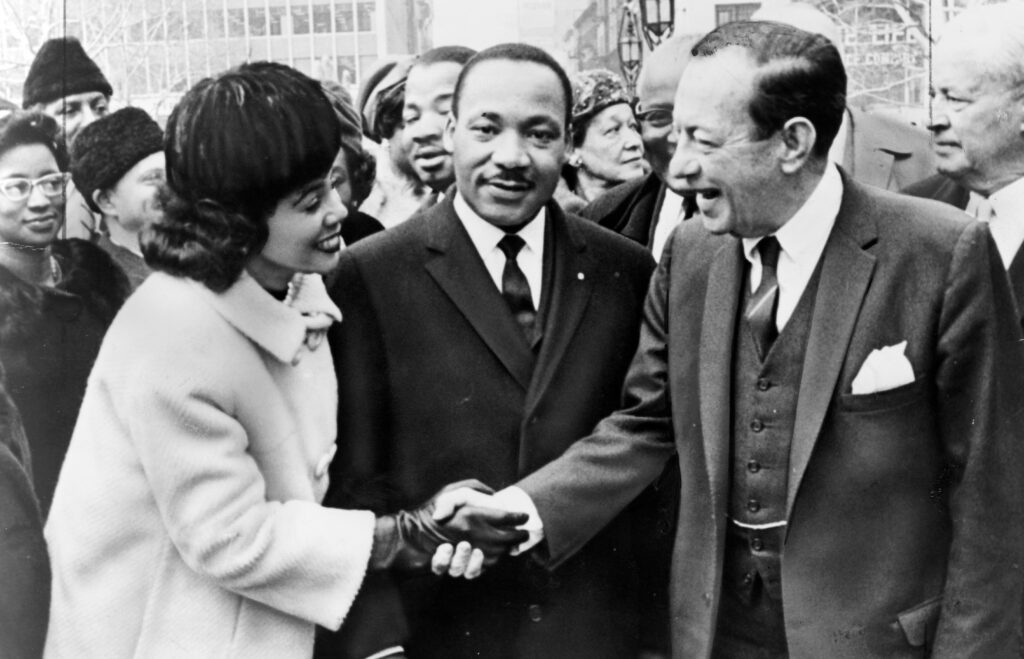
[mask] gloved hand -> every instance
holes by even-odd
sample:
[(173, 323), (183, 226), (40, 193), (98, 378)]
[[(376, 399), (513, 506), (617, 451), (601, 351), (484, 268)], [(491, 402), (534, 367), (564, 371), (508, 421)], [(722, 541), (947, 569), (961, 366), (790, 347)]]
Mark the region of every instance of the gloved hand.
[[(374, 541), (369, 566), (373, 570), (391, 569), (416, 570), (428, 566), (437, 548), (443, 544), (464, 541), (483, 552), (487, 564), (493, 563), (499, 557), (526, 540), (528, 532), (515, 528), (527, 522), (527, 514), (482, 507), (480, 493), (491, 494), (492, 490), (478, 481), (462, 481), (445, 487), (418, 509), (378, 517), (374, 533)], [(452, 514), (437, 520), (433, 519), (436, 501), (442, 494), (449, 500), (463, 498), (456, 505)]]

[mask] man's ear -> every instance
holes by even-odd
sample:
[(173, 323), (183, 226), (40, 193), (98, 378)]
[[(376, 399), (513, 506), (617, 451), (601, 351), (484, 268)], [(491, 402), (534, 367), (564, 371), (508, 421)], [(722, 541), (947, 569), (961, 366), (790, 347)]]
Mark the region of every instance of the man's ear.
[(115, 206), (111, 199), (111, 191), (107, 189), (93, 191), (92, 196), (92, 200), (100, 210), (104, 217), (115, 218), (115, 220), (117, 215)]
[(446, 122), (442, 137), (442, 147), (449, 153), (453, 153), (454, 149), (454, 140), (453, 138), (456, 120), (453, 114), (449, 112)]
[(818, 138), (814, 125), (806, 117), (793, 117), (787, 121), (780, 130), (782, 152), (781, 163), (784, 173), (791, 174), (801, 170), (813, 154), (813, 150)]

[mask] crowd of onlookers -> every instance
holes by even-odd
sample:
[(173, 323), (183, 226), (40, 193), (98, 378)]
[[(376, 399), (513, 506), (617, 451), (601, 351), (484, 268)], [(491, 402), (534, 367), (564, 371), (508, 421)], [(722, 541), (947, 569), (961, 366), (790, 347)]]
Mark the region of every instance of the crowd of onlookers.
[[(947, 579), (946, 607), (880, 595), (832, 648), (836, 656), (887, 656), (900, 643), (951, 648), (949, 656), (996, 656), (970, 649), (977, 633), (999, 639), (1003, 624), (987, 617), (954, 552), (1002, 561), (988, 518), (1002, 514), (1002, 473), (983, 486), (973, 468), (1016, 465), (1016, 454), (999, 443), (1004, 408), (1020, 408), (1020, 395), (971, 365), (1018, 361), (996, 341), (1019, 335), (1024, 283), (1024, 223), (1022, 110), (1024, 18), (986, 9), (955, 22), (935, 62), (934, 151), (923, 129), (846, 105), (843, 89), (828, 98), (814, 76), (841, 64), (837, 26), (808, 4), (782, 4), (696, 41), (672, 36), (646, 58), (634, 93), (610, 70), (568, 74), (545, 52), (518, 43), (484, 49), (444, 46), (379, 66), (353, 97), (346, 88), (273, 63), (247, 63), (199, 82), (185, 94), (163, 128), (139, 107), (110, 110), (117, 98), (106, 76), (74, 37), (52, 39), (41, 46), (24, 83), (23, 107), (0, 118), (0, 657), (53, 656), (583, 657), (752, 656), (825, 656), (810, 612), (815, 595), (780, 585), (781, 548), (792, 536), (790, 585), (812, 573), (799, 530), (811, 491), (859, 524), (860, 517), (815, 477), (798, 494), (792, 483), (749, 480), (773, 470), (756, 440), (769, 436), (796, 463), (815, 386), (831, 392), (848, 372), (821, 384), (782, 366), (824, 346), (809, 338), (827, 319), (792, 292), (829, 287), (828, 231), (808, 264), (808, 239), (779, 229), (791, 218), (807, 223), (808, 207), (872, 250), (844, 216), (935, 215), (944, 227), (951, 212), (871, 190), (902, 191), (951, 203), (988, 225), (950, 247), (946, 298), (915, 282), (946, 256), (944, 239), (907, 221), (925, 256), (894, 275), (889, 292), (914, 289), (879, 329), (913, 306), (937, 326), (936, 353), (912, 344), (912, 363), (905, 405), (924, 397), (955, 409), (968, 386), (986, 387), (962, 409), (984, 427), (985, 438), (937, 436), (922, 496), (943, 511), (918, 529), (950, 571), (909, 575), (914, 559), (884, 574), (919, 585), (922, 601)], [(723, 317), (689, 290), (714, 290), (729, 271), (683, 241), (720, 248), (693, 227), (703, 222), (710, 232), (744, 239), (733, 264), (750, 285)], [(706, 481), (682, 443), (719, 412), (726, 414), (726, 488), (706, 495), (691, 484)], [(891, 410), (859, 398), (856, 380), (816, 423), (855, 424), (857, 410), (879, 413), (860, 446), (842, 444), (844, 427), (825, 433), (858, 468)], [(697, 349), (747, 323), (768, 322), (767, 337), (737, 331), (719, 368), (737, 381), (724, 400), (692, 410), (680, 389), (707, 397), (716, 378)], [(966, 281), (982, 287), (977, 300), (1012, 303), (1010, 331), (969, 318), (954, 289)], [(729, 512), (717, 530), (696, 526), (694, 507), (720, 504)], [(1005, 33), (1007, 45), (982, 68), (972, 44)], [(777, 211), (779, 226), (744, 225), (737, 208)], [(983, 277), (962, 262), (990, 245), (995, 267)], [(607, 510), (590, 511), (583, 500), (597, 496), (588, 479), (609, 491)], [(718, 577), (704, 581), (703, 553), (716, 542)], [(728, 72), (718, 87), (697, 75), (710, 62)], [(869, 257), (883, 279), (893, 252), (886, 246)], [(741, 309), (767, 295), (767, 322)], [(960, 538), (961, 526), (986, 538), (983, 552)], [(849, 292), (865, 263), (848, 256)], [(954, 618), (959, 596), (978, 628)], [(610, 414), (587, 444), (568, 448)], [(697, 346), (678, 347), (695, 321)], [(781, 505), (764, 524), (762, 500)], [(757, 130), (722, 136), (747, 121)], [(741, 74), (757, 69), (751, 93)], [(732, 62), (735, 49), (757, 54)], [(542, 536), (547, 550), (527, 551)]]

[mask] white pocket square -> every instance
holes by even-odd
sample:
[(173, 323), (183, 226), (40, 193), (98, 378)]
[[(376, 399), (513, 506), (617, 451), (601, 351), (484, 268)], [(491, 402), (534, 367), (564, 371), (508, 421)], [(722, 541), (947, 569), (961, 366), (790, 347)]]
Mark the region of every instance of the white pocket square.
[(856, 395), (876, 393), (889, 390), (914, 382), (914, 375), (912, 365), (904, 354), (907, 344), (905, 340), (900, 343), (874, 350), (867, 357), (851, 385), (851, 393)]

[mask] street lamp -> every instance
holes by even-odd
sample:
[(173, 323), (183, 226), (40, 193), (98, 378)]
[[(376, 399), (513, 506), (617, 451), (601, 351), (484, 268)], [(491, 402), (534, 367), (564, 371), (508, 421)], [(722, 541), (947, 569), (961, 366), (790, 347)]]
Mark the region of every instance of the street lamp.
[(621, 69), (631, 95), (635, 93), (635, 87), (642, 62), (643, 49), (634, 13), (631, 9), (630, 4), (626, 4), (623, 8), (623, 12), (619, 28), (617, 48)]
[(672, 34), (674, 26), (675, 10), (675, 0), (640, 0), (639, 4), (643, 33), (650, 49), (653, 49)]

